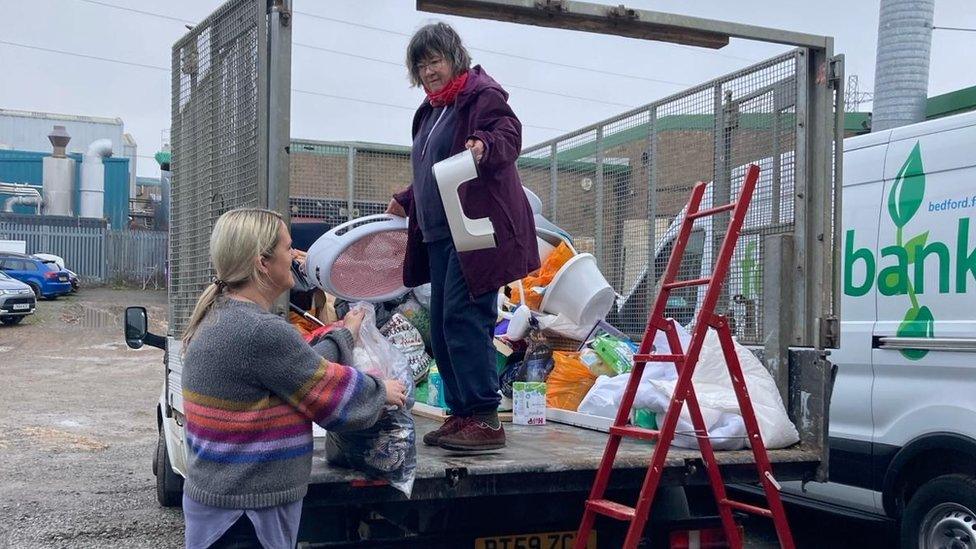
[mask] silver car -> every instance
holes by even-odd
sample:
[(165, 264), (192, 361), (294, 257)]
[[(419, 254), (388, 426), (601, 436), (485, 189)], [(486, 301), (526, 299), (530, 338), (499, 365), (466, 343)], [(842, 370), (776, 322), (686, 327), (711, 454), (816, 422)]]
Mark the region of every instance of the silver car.
[(7, 325), (13, 325), (18, 323), (25, 317), (34, 313), (36, 305), (36, 300), (33, 290), (26, 284), (12, 278), (0, 271), (0, 322)]

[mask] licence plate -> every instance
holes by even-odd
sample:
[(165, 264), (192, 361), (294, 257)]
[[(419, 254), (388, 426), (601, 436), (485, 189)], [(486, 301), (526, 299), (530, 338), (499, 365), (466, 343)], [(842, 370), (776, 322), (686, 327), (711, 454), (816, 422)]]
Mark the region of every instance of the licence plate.
[(13, 310), (29, 310), (30, 306), (30, 304), (26, 303), (22, 304), (13, 304)]
[(63, 276), (59, 276), (59, 281), (62, 282), (67, 282), (69, 277), (61, 275)]
[[(566, 531), (562, 532), (556, 532), (479, 538), (475, 540), (475, 549), (572, 549), (576, 536), (576, 531)], [(591, 532), (586, 545), (587, 549), (597, 549), (597, 544), (596, 532)]]

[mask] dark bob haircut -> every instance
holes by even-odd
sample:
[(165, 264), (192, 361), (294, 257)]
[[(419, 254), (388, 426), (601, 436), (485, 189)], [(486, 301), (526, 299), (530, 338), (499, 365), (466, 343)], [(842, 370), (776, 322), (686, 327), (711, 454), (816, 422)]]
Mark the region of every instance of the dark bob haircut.
[(407, 48), (406, 63), (412, 85), (420, 88), (422, 84), (419, 65), (426, 60), (435, 55), (440, 55), (451, 65), (452, 75), (456, 76), (469, 69), (471, 62), (470, 56), (463, 44), (460, 37), (452, 27), (442, 22), (438, 22), (421, 27), (412, 37)]

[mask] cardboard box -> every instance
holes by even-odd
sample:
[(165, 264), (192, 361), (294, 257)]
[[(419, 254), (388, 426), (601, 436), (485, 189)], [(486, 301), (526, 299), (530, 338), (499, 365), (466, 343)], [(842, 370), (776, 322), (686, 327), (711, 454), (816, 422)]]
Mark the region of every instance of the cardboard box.
[(542, 382), (529, 382), (515, 381), (513, 385), (513, 424), (522, 425), (544, 425), (546, 421), (546, 384)]

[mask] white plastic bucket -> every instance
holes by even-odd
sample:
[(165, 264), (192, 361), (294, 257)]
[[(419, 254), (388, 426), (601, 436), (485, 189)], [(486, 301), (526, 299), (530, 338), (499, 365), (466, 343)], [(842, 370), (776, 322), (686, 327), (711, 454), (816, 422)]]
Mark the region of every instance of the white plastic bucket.
[(592, 254), (584, 253), (573, 257), (557, 272), (547, 289), (540, 307), (543, 312), (554, 314), (561, 314), (579, 325), (593, 324), (602, 319), (608, 314), (615, 300), (615, 293), (600, 271)]

